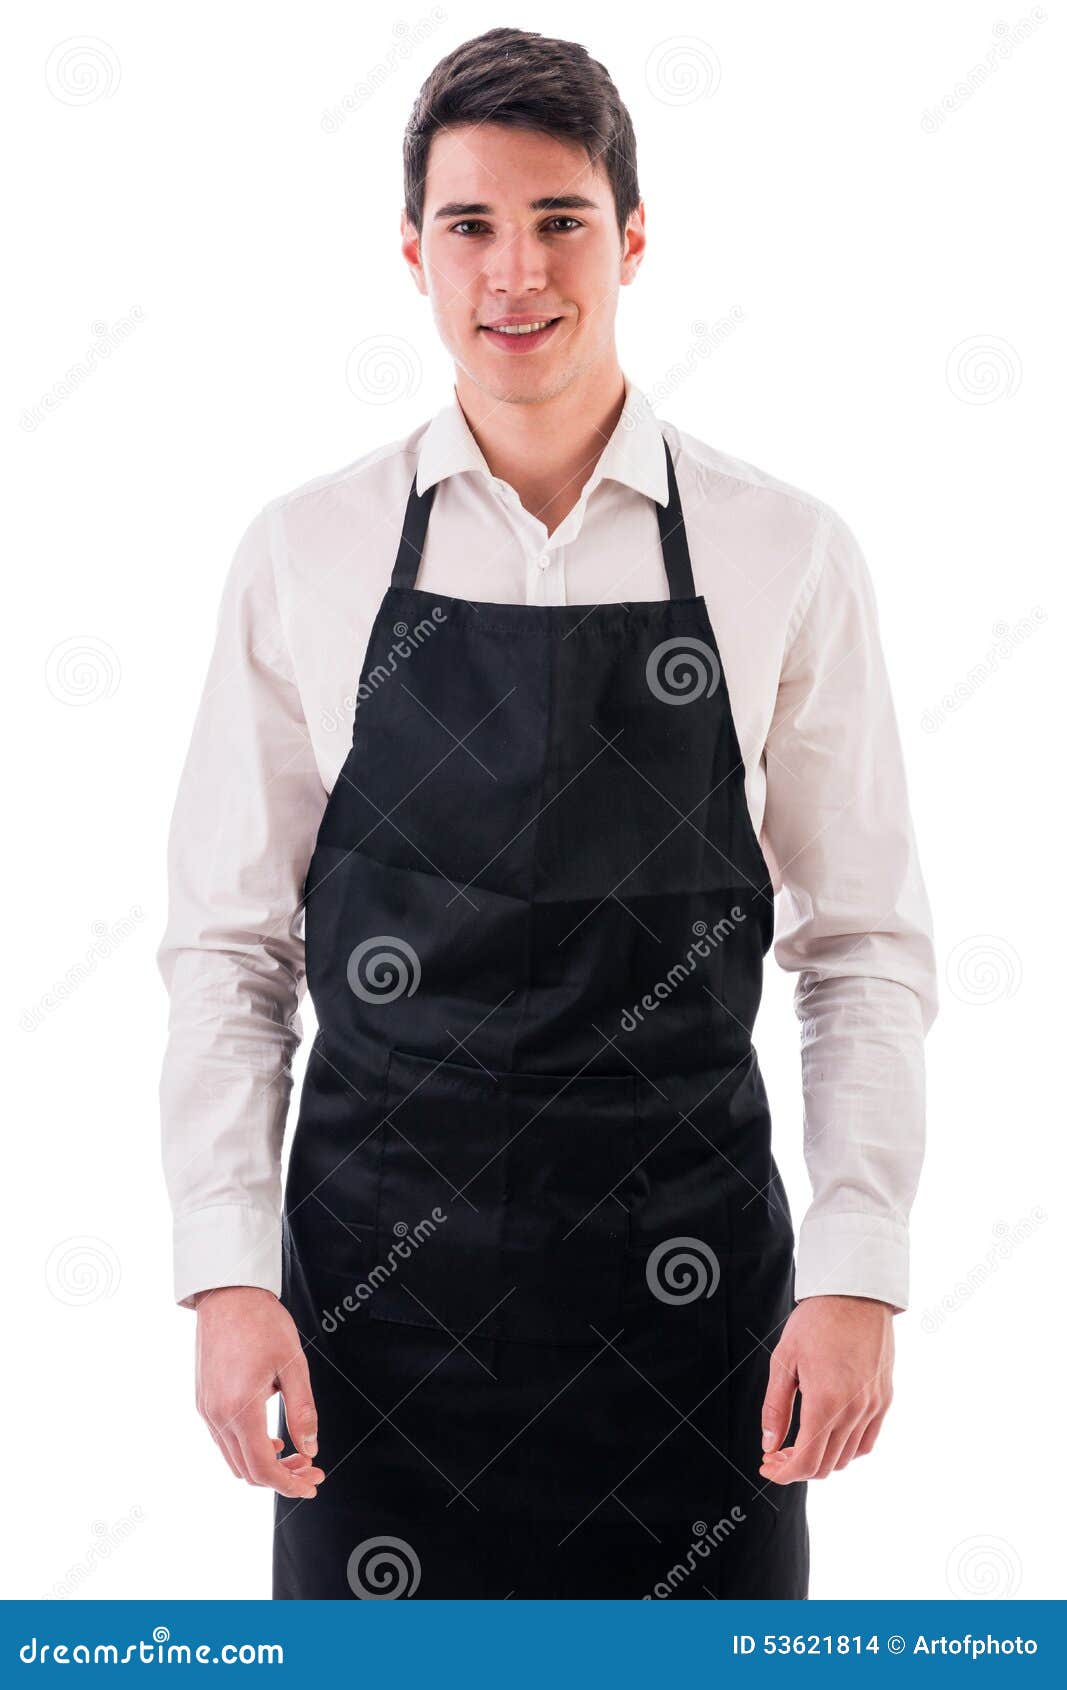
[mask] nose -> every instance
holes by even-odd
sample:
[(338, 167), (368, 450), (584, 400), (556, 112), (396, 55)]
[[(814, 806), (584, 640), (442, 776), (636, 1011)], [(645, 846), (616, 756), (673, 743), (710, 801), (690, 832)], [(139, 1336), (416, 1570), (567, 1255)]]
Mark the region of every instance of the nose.
[(525, 294), (544, 290), (547, 278), (547, 262), (546, 255), (535, 230), (520, 228), (509, 233), (505, 232), (498, 241), (494, 242), (486, 260), (485, 277), (487, 286), (492, 293), (518, 298)]

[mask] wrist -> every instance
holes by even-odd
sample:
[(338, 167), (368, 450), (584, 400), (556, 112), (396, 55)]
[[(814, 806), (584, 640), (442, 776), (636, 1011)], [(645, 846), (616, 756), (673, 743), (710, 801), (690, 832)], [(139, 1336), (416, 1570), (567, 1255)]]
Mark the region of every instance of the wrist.
[(274, 1292), (264, 1287), (252, 1285), (227, 1285), (207, 1288), (192, 1294), (188, 1305), (197, 1311), (206, 1301), (221, 1298), (230, 1300), (238, 1296), (245, 1296), (249, 1294), (268, 1297), (273, 1301), (279, 1301)]
[(893, 1316), (904, 1311), (901, 1308), (885, 1300), (852, 1293), (819, 1293), (797, 1300), (797, 1307), (804, 1303), (828, 1303), (857, 1305), (886, 1310)]

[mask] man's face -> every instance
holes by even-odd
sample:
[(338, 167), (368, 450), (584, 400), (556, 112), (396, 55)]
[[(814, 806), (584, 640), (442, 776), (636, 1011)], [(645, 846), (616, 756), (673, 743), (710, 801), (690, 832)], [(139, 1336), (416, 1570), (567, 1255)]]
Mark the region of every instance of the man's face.
[[(457, 365), (477, 387), (500, 401), (541, 402), (603, 364), (615, 364), (614, 327), (618, 289), (635, 275), (644, 243), (642, 205), (629, 221), (625, 247), (620, 241), (612, 190), (606, 175), (591, 164), (583, 149), (534, 132), (483, 123), (444, 130), (432, 141), (429, 156), (421, 243), (405, 217), (402, 221), (403, 251), (419, 287), (429, 297), (439, 333)], [(511, 335), (489, 326), (504, 318), (553, 323), (546, 331)]]

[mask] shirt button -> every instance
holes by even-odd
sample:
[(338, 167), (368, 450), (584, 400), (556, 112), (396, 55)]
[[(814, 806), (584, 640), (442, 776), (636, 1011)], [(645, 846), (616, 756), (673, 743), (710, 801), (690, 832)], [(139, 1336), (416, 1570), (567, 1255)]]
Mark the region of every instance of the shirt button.
[(548, 554), (542, 554), (537, 558), (538, 566), (542, 571), (548, 567), (550, 560)]

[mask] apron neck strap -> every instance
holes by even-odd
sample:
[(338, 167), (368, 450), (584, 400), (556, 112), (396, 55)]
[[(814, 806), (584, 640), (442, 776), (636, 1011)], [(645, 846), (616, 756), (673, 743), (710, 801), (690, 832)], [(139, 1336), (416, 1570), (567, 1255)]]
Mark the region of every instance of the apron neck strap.
[[(668, 444), (663, 438), (669, 495), (666, 507), (656, 503), (656, 512), (669, 591), (671, 599), (695, 597), (695, 587), (685, 525), (673, 462)], [(393, 587), (413, 588), (416, 583), (437, 483), (431, 484), (420, 497), (413, 477), (404, 516), (403, 526), (391, 580)]]
[(663, 441), (666, 463), (669, 497), (666, 507), (656, 503), (656, 511), (670, 598), (674, 599), (695, 597), (695, 587), (685, 525), (673, 461), (668, 443), (664, 436)]
[(402, 531), (391, 579), (392, 587), (414, 588), (423, 552), (430, 512), (438, 484), (434, 483), (427, 487), (421, 496), (417, 493), (416, 482), (418, 477), (413, 477), (405, 511)]

